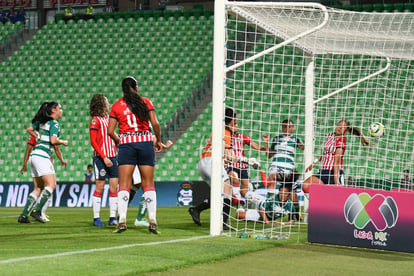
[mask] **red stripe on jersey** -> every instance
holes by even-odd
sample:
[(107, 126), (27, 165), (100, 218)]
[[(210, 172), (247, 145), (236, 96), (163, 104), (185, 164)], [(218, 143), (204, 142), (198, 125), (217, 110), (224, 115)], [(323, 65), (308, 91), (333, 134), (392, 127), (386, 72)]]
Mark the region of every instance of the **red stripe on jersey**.
[[(242, 134), (236, 133), (238, 134), (233, 135), (232, 137), (232, 141), (231, 146), (232, 144), (233, 155), (240, 157), (245, 157), (244, 148), (245, 144), (249, 145), (251, 141), (252, 140), (248, 137)], [(237, 162), (235, 163), (226, 164), (225, 167), (242, 168), (246, 168), (249, 166), (246, 164)]]
[[(345, 153), (346, 145), (346, 137), (344, 136), (335, 136), (335, 133), (331, 132), (333, 133), (329, 133), (326, 139), (324, 146), (322, 158), (322, 165), (321, 169), (326, 170), (332, 170), (333, 168), (334, 162), (335, 152), (337, 148), (343, 148), (343, 149)], [(340, 161), (340, 169), (343, 170), (343, 155)]]
[[(91, 121), (90, 122), (90, 132), (92, 131), (96, 131), (96, 138), (98, 150), (100, 150), (104, 156), (109, 157), (115, 157), (117, 154), (117, 150), (114, 142), (110, 137), (107, 132), (109, 117), (107, 114), (105, 117), (96, 116), (92, 117)], [(100, 156), (99, 151), (97, 151), (94, 147), (94, 152), (93, 156)]]

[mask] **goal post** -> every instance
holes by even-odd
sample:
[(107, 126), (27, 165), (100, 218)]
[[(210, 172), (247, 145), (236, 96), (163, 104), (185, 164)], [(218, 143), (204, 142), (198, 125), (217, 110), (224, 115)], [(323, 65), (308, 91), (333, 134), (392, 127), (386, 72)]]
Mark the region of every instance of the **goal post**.
[[(305, 169), (314, 158), (322, 154), (323, 144), (328, 133), (333, 132), (338, 121), (345, 119), (365, 133), (372, 122), (381, 122), (385, 127), (385, 135), (379, 139), (371, 137), (372, 147), (363, 147), (356, 136), (349, 136), (344, 159), (345, 184), (366, 188), (388, 190), (400, 188), (399, 181), (405, 168), (414, 173), (414, 90), (414, 30), (412, 13), (373, 13), (345, 11), (326, 7), (316, 3), (251, 2), (215, 1), (213, 91), (213, 107), (212, 126), (213, 150), (210, 234), (215, 235), (221, 234), (222, 186), (224, 111), (225, 107), (232, 107), (238, 114), (239, 132), (247, 136), (257, 145), (264, 145), (263, 134), (268, 134), (271, 139), (282, 134), (282, 122), (287, 119), (293, 120), (294, 128), (293, 134), (305, 144), (304, 150), (296, 148), (295, 161), (300, 177), (298, 184), (313, 172), (305, 173)], [(285, 219), (281, 218), (278, 226), (268, 226), (259, 221), (245, 221), (236, 217), (237, 208), (249, 209), (252, 205), (241, 206), (233, 205), (230, 216), (231, 229), (227, 234), (236, 236), (243, 232), (264, 233), (274, 237), (276, 233), (286, 232), (290, 234), (298, 232), (302, 224), (284, 225)], [(244, 152), (247, 157), (253, 157), (261, 161), (261, 171), (267, 175), (272, 160), (264, 153), (246, 145)], [(251, 189), (267, 193), (260, 181), (260, 171), (249, 168)]]

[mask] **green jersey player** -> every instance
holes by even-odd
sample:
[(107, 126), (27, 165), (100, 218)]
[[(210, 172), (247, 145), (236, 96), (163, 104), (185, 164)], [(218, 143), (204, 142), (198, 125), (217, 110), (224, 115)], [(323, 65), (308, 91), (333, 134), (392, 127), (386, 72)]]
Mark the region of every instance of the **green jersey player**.
[[(296, 192), (296, 187), (295, 183), (299, 176), (299, 175), (295, 169), (296, 167), (295, 160), (296, 148), (304, 149), (304, 145), (300, 138), (292, 134), (294, 129), (294, 125), (293, 121), (289, 119), (285, 119), (282, 123), (282, 130), (283, 134), (275, 137), (271, 140), (271, 145), (269, 149), (268, 156), (271, 160), (271, 164), (269, 168), (269, 181), (275, 185), (278, 181), (281, 185), (280, 190), (285, 192), (286, 198), (280, 199), (285, 202), (289, 197), (294, 204), (297, 211), (299, 209), (299, 205)], [(299, 219), (299, 213), (295, 216)]]

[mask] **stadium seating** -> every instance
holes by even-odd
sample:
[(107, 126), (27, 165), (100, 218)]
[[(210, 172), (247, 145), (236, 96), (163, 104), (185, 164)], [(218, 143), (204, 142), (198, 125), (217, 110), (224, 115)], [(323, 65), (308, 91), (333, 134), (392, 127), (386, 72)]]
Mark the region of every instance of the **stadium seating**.
[[(29, 124), (40, 103), (47, 100), (60, 101), (63, 107), (64, 114), (61, 120), (63, 137), (71, 142), (68, 148), (62, 147), (62, 151), (69, 164), (68, 169), (62, 169), (58, 163), (56, 167), (58, 179), (67, 181), (82, 180), (86, 165), (90, 163), (92, 151), (89, 141), (89, 122), (88, 103), (93, 94), (100, 92), (104, 93), (112, 103), (121, 96), (120, 82), (126, 75), (133, 75), (137, 77), (140, 87), (140, 93), (154, 102), (160, 123), (164, 124), (200, 83), (212, 67), (213, 20), (210, 13), (195, 16), (191, 13), (181, 14), (165, 18), (160, 15), (111, 18), (85, 21), (84, 20), (50, 23), (41, 29), (2, 65), (9, 70), (0, 72), (4, 85), (0, 86), (4, 110), (7, 117), (0, 125), (5, 139), (9, 144), (5, 145), (6, 150), (0, 153), (0, 158), (8, 169), (1, 174), (0, 181), (23, 181), (30, 180), (30, 175), (21, 176), (17, 173), (22, 162), (25, 147), (28, 137), (24, 130)], [(27, 108), (21, 109), (21, 99), (26, 99)], [(12, 120), (17, 120), (17, 127)], [(20, 112), (16, 118), (16, 111)], [(14, 167), (12, 161), (17, 163)], [(16, 133), (11, 133), (12, 128)]]

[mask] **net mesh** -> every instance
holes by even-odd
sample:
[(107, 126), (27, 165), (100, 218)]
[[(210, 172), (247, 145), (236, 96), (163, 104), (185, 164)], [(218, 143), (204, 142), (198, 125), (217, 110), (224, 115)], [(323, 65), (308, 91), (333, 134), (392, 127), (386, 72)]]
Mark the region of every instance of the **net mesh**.
[[(414, 115), (413, 108), (414, 62), (414, 30), (411, 26), (413, 15), (409, 13), (362, 13), (312, 7), (299, 7), (260, 5), (232, 2), (228, 7), (226, 22), (226, 64), (228, 69), (226, 73), (225, 106), (234, 108), (238, 114), (239, 133), (246, 135), (257, 144), (264, 145), (263, 134), (269, 134), (271, 139), (282, 134), (282, 120), (291, 119), (294, 124), (293, 134), (304, 143), (306, 82), (305, 73), (309, 61), (314, 61), (313, 130), (314, 134), (312, 144), (314, 157), (321, 155), (327, 134), (334, 131), (338, 121), (347, 119), (353, 127), (359, 127), (367, 137), (371, 122), (381, 122), (385, 127), (385, 134), (382, 138), (369, 137), (371, 147), (362, 146), (358, 137), (347, 134), (347, 145), (344, 160), (345, 185), (387, 190), (404, 188), (401, 179), (403, 170), (413, 171), (414, 155)], [(297, 233), (303, 225), (300, 220), (290, 225), (288, 216), (278, 217), (274, 225), (265, 225), (260, 219), (256, 222), (238, 218), (236, 209), (259, 209), (253, 201), (243, 206), (233, 205), (230, 222), (235, 228), (229, 233), (243, 233), (264, 234), (268, 237), (281, 237), (280, 233)], [(265, 152), (255, 150), (246, 144), (244, 153), (248, 157), (254, 157), (261, 160), (261, 167), (258, 171), (250, 168), (250, 189), (265, 196), (268, 191), (263, 182), (260, 171), (267, 175), (271, 162)], [(296, 147), (295, 164), (301, 176), (297, 182), (299, 186), (305, 175), (304, 151)], [(384, 72), (358, 83), (362, 79), (385, 68)], [(299, 199), (301, 204), (303, 198), (299, 187)], [(351, 87), (334, 94), (347, 85)]]

